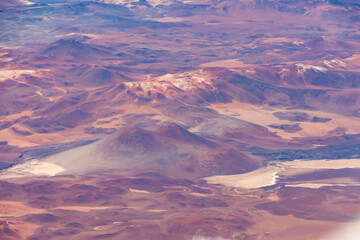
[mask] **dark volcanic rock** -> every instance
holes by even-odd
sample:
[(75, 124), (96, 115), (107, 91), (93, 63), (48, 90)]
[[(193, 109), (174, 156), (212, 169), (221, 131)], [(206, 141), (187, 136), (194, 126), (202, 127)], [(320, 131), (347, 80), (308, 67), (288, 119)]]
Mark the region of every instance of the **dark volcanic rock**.
[(73, 111), (60, 113), (60, 114), (56, 116), (54, 120), (58, 125), (70, 128), (73, 128), (81, 124), (85, 123), (92, 122), (91, 114), (88, 113), (78, 109), (74, 110)]
[(45, 56), (50, 59), (72, 58), (79, 60), (86, 60), (92, 57), (105, 56), (109, 54), (107, 51), (100, 49), (89, 44), (83, 43), (73, 39), (61, 39), (51, 44), (41, 52), (41, 56)]
[(9, 240), (17, 239), (21, 239), (20, 231), (17, 229), (16, 228), (14, 223), (10, 221), (6, 220), (7, 221), (0, 221), (0, 239)]
[(297, 122), (317, 122), (321, 123), (323, 122), (327, 122), (331, 120), (330, 118), (315, 117), (311, 117), (309, 114), (301, 112), (277, 112), (273, 113), (274, 116), (282, 120), (287, 120)]
[(47, 181), (43, 180), (45, 181), (35, 181), (29, 182), (23, 185), (22, 184), (22, 189), (27, 192), (35, 194), (39, 194), (43, 195), (43, 194), (47, 195), (56, 193), (56, 192), (60, 191), (60, 184), (53, 181)]
[(21, 135), (26, 136), (32, 135), (32, 133), (28, 131), (24, 130), (19, 130), (19, 129), (15, 127), (11, 127), (11, 130), (17, 134)]
[(24, 216), (25, 220), (25, 221), (35, 223), (42, 224), (46, 224), (56, 222), (60, 220), (60, 218), (52, 214), (30, 214), (32, 215), (28, 215)]
[(294, 133), (295, 132), (301, 131), (302, 129), (299, 125), (298, 123), (294, 124), (275, 124), (267, 125), (272, 128), (284, 130), (286, 132)]
[(177, 141), (183, 142), (194, 145), (200, 145), (213, 148), (218, 146), (220, 146), (210, 141), (196, 135), (188, 131), (178, 125), (179, 124), (172, 123), (169, 124), (160, 128), (156, 131), (159, 134), (168, 138), (170, 138)]

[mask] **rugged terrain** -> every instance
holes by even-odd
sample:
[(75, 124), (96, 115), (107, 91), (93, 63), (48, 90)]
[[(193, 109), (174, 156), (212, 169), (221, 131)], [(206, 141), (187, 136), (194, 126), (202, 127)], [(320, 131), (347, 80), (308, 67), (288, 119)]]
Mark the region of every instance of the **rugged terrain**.
[(119, 0), (68, 1), (64, 0), (8, 0), (0, 2), (0, 213), (0, 239), (172, 239), (197, 240), (250, 239), (347, 240), (344, 232), (357, 225), (360, 212), (360, 148), (360, 7), (358, 1), (342, 0), (209, 0), (193, 1), (143, 0), (139, 1)]

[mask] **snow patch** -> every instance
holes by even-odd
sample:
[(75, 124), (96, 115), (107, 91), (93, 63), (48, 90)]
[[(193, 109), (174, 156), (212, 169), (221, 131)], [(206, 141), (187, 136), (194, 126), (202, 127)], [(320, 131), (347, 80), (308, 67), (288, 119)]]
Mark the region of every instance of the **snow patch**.
[(175, 87), (185, 91), (196, 88), (202, 87), (206, 84), (211, 86), (211, 81), (204, 77), (203, 71), (198, 71), (194, 72), (187, 72), (180, 74), (168, 74), (158, 77), (154, 79), (149, 79), (144, 81), (138, 82), (126, 82), (124, 83), (127, 87), (134, 88), (140, 87), (143, 91), (156, 90), (160, 90), (164, 91), (172, 87)]
[(324, 64), (325, 65), (329, 68), (333, 68), (333, 67), (329, 61), (326, 60), (323, 62)]
[(34, 3), (30, 1), (25, 0), (21, 0), (21, 4), (22, 3), (26, 5), (33, 5)]
[(36, 73), (34, 70), (0, 70), (0, 81), (3, 80), (9, 79), (13, 79), (23, 74), (30, 74), (32, 75)]
[(336, 63), (337, 64), (341, 67), (345, 67), (348, 65), (346, 63), (336, 59), (330, 61), (333, 63)]
[[(135, 1), (133, 0), (96, 0), (99, 2), (110, 4), (111, 4), (126, 5), (124, 6), (130, 5)], [(173, 1), (171, 0), (148, 0), (145, 2), (149, 4), (153, 7), (160, 5), (169, 5), (173, 3)]]
[(308, 65), (299, 63), (298, 64), (294, 64), (298, 67), (298, 70), (297, 70), (299, 73), (307, 70), (314, 70), (318, 72), (324, 72), (328, 71), (328, 68), (321, 67), (312, 65)]
[(180, 89), (184, 90), (188, 90), (194, 88), (195, 88), (200, 84), (211, 84), (211, 82), (202, 76), (202, 71), (198, 72), (187, 72), (180, 74), (167, 74), (158, 78), (159, 81), (165, 81), (170, 83)]
[(158, 82), (145, 81), (141, 82), (125, 82), (124, 84), (129, 87), (131, 88), (135, 88), (139, 87), (140, 88), (144, 91), (155, 90), (166, 90), (169, 86), (170, 88), (171, 84), (164, 82)]

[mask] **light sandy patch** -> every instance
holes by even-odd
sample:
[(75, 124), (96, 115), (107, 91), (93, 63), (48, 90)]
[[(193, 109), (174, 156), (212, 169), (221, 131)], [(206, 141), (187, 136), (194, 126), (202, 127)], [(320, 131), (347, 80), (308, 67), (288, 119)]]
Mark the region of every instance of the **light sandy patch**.
[(21, 111), (23, 112), (16, 113), (9, 115), (5, 116), (1, 116), (3, 122), (4, 121), (13, 121), (17, 119), (25, 116), (29, 116), (30, 117), (33, 112), (34, 111)]
[[(97, 226), (92, 229), (96, 231), (104, 230), (111, 227), (111, 225), (104, 225), (100, 226)], [(122, 222), (113, 222), (112, 225), (124, 223)]]
[(24, 163), (16, 165), (7, 169), (2, 170), (0, 173), (0, 179), (15, 178), (23, 177), (42, 176), (54, 176), (59, 173), (60, 173), (66, 170), (65, 169), (55, 164), (47, 162), (45, 162), (37, 160), (31, 160)]
[(7, 62), (13, 60), (13, 58), (6, 57), (5, 55), (9, 54), (7, 53), (9, 52), (0, 52), (0, 61), (3, 62)]
[[(360, 134), (360, 124), (357, 118), (348, 116), (344, 116), (334, 113), (327, 113), (319, 111), (297, 110), (292, 110), (277, 108), (259, 106), (237, 102), (231, 102), (233, 103), (221, 104), (214, 104), (209, 107), (221, 114), (243, 120), (266, 127), (271, 131), (286, 139), (290, 139), (294, 137), (305, 137), (324, 136), (330, 131), (334, 130), (337, 128), (344, 128), (348, 129), (346, 133), (349, 134)], [(325, 118), (330, 118), (330, 121), (321, 123), (313, 122), (295, 122), (279, 119), (272, 114), (276, 112), (301, 112), (306, 113), (311, 116), (315, 116)], [(286, 132), (282, 130), (278, 129), (269, 128), (268, 125), (275, 124), (294, 124), (298, 123), (303, 130), (293, 133)]]
[(262, 187), (269, 186), (276, 184), (277, 173), (282, 170), (282, 167), (274, 165), (270, 165), (259, 169), (252, 172), (242, 174), (230, 175), (220, 175), (203, 178), (210, 184), (220, 184), (228, 187), (245, 188), (249, 189)]
[(289, 162), (283, 162), (278, 164), (280, 164), (285, 168), (301, 168), (322, 169), (333, 169), (354, 168), (360, 168), (360, 159), (338, 159), (336, 160), (309, 160), (311, 161), (296, 160)]
[(18, 217), (23, 216), (29, 214), (37, 214), (45, 212), (45, 210), (43, 209), (39, 209), (30, 207), (20, 202), (10, 201), (0, 201), (0, 218), (9, 217)]
[(271, 194), (270, 194), (267, 196), (266, 197), (268, 200), (273, 201), (279, 201), (280, 199), (280, 197), (276, 194), (278, 193), (273, 193)]
[(106, 230), (104, 229), (108, 226), (104, 225), (106, 226), (97, 226), (92, 229), (96, 231), (104, 230)]
[(164, 17), (162, 18), (149, 18), (146, 20), (150, 20), (160, 22), (181, 22), (185, 20), (183, 18), (175, 17)]
[(2, 62), (9, 62), (13, 60), (13, 58), (6, 58), (2, 57), (0, 60)]
[(53, 210), (67, 210), (83, 212), (87, 212), (97, 210), (105, 210), (110, 209), (123, 208), (125, 207), (119, 206), (61, 206), (56, 208), (50, 209)]
[(168, 210), (163, 209), (149, 209), (146, 211), (151, 212), (164, 212)]
[(4, 44), (0, 43), (0, 47), (2, 50), (11, 49), (19, 49), (22, 47), (20, 46), (11, 46)]
[(290, 133), (283, 131), (282, 133), (278, 134), (282, 137), (290, 139), (290, 138), (298, 136), (301, 137), (323, 136), (329, 132), (338, 128), (331, 123), (323, 123), (303, 122), (299, 123), (299, 124), (302, 129), (302, 130), (296, 133)]
[(150, 194), (151, 192), (145, 190), (141, 190), (131, 189), (130, 187), (129, 191), (131, 192), (145, 194)]
[(4, 129), (0, 131), (0, 141), (7, 141), (9, 145), (21, 147), (31, 147), (39, 145), (36, 143), (32, 143), (27, 140), (27, 137), (22, 136), (14, 133), (12, 130), (8, 129)]
[(311, 183), (293, 184), (289, 184), (284, 186), (287, 187), (300, 187), (307, 188), (318, 189), (323, 187), (336, 186), (342, 186), (340, 187), (349, 186), (360, 186), (360, 183), (356, 183), (352, 182), (350, 183), (339, 184), (333, 183)]
[(190, 195), (203, 197), (207, 197), (211, 194), (204, 194), (192, 192), (191, 191)]
[[(50, 209), (48, 210), (68, 210), (73, 211), (86, 212), (99, 210), (118, 209), (141, 209), (138, 207), (134, 207), (136, 206), (130, 207), (131, 206), (125, 207), (121, 206), (117, 206), (113, 205), (115, 206), (62, 206)], [(161, 212), (166, 211), (168, 210), (162, 209), (146, 209), (146, 211), (151, 212)]]
[(304, 40), (303, 42), (302, 40), (295, 38), (279, 37), (276, 37), (272, 38), (260, 39), (260, 42), (266, 44), (276, 44), (281, 43), (279, 44), (287, 43), (291, 43), (296, 45), (300, 45), (304, 44)]
[[(338, 160), (317, 160), (305, 161), (297, 160), (290, 162), (274, 162), (267, 166), (251, 172), (242, 174), (230, 175), (220, 175), (203, 178), (210, 184), (220, 184), (228, 187), (243, 188), (251, 189), (274, 185), (277, 181), (278, 176), (283, 175), (290, 176), (296, 174), (314, 171), (321, 169), (333, 169), (356, 168), (360, 168), (360, 159), (340, 159)], [(343, 179), (339, 178), (334, 180), (333, 184), (336, 185), (342, 184), (343, 185), (359, 185), (359, 183), (350, 179)], [(314, 184), (316, 185), (308, 185), (313, 187), (322, 186), (316, 184), (328, 184), (324, 182), (315, 183), (304, 180), (304, 181), (295, 185), (299, 186), (301, 184)], [(309, 186), (307, 185), (301, 185), (304, 186)]]
[(359, 69), (360, 63), (360, 54), (354, 54), (350, 57), (342, 60), (346, 65), (347, 68), (346, 69), (358, 72), (360, 71)]
[[(78, 147), (58, 153), (49, 156), (44, 158), (43, 161), (59, 165), (63, 168), (68, 170), (70, 172), (81, 172), (94, 167), (100, 167), (102, 163), (101, 160), (101, 156), (97, 155), (98, 150), (98, 146), (103, 140), (103, 139), (96, 142), (86, 145)], [(88, 160), (92, 158), (92, 161)]]
[(211, 62), (205, 63), (200, 65), (200, 67), (218, 67), (235, 68), (241, 68), (251, 66), (247, 64), (244, 64), (243, 62), (236, 59), (228, 59), (230, 60), (226, 60)]

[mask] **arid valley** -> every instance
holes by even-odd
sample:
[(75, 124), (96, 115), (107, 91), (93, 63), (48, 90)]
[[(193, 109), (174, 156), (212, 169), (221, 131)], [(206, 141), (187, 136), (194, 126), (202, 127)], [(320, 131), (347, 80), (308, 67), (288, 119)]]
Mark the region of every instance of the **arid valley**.
[(360, 4), (354, 0), (138, 0), (1, 0), (0, 8), (0, 240), (91, 240), (356, 240), (360, 239), (360, 106)]

